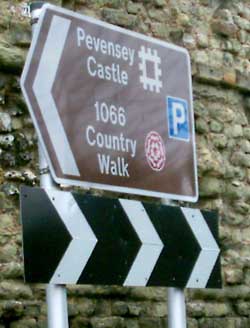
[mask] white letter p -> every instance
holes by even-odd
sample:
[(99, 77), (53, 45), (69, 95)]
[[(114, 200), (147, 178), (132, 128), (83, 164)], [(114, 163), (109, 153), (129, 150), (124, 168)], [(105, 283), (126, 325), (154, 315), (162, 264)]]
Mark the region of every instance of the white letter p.
[(77, 44), (79, 48), (81, 46), (81, 42), (84, 41), (85, 37), (85, 32), (83, 28), (77, 27)]
[(173, 121), (174, 135), (178, 135), (178, 125), (181, 124), (185, 123), (185, 109), (182, 103), (178, 102), (173, 102), (173, 109), (172, 107), (173, 115)]

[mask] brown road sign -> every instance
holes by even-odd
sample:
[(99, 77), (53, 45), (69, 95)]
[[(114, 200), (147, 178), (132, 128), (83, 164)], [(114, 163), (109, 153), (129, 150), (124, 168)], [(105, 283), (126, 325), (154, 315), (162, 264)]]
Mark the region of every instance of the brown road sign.
[(197, 201), (198, 194), (191, 78), (190, 59), (185, 49), (66, 10), (50, 5), (45, 5), (36, 30), (21, 79), (21, 86), (40, 140), (42, 144), (55, 181), (59, 183), (85, 186), (129, 193), (191, 201)]

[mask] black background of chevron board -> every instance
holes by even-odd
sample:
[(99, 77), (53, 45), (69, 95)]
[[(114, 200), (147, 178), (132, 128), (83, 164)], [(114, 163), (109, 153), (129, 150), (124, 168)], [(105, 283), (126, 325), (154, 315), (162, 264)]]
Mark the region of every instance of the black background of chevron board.
[(45, 192), (41, 189), (37, 188), (30, 188), (24, 187), (21, 192), (21, 201), (23, 233), (24, 272), (26, 282), (42, 282), (47, 283), (52, 276), (59, 262), (66, 250), (71, 240), (71, 237)]
[(87, 220), (97, 237), (98, 241), (90, 259), (87, 264), (79, 279), (78, 283), (91, 284), (122, 285), (140, 248), (141, 242), (131, 224), (128, 220), (118, 200), (98, 197), (94, 199), (90, 196), (82, 197), (82, 195), (74, 194), (74, 197)]
[[(86, 284), (123, 285), (129, 271), (140, 248), (141, 243), (118, 200), (113, 199), (73, 193), (73, 197), (84, 214), (98, 240), (94, 250), (78, 281), (79, 284)], [(21, 191), (21, 213), (23, 229), (23, 242), (25, 277), (25, 282), (35, 282), (48, 283), (71, 240), (71, 237), (44, 190), (39, 188), (23, 187)], [(147, 284), (149, 286), (185, 287), (198, 257), (200, 251), (200, 247), (180, 208), (172, 206), (159, 205), (143, 202), (144, 207), (164, 245), (160, 256)], [(201, 211), (218, 245), (218, 217), (216, 212)], [(207, 284), (206, 288), (221, 288), (221, 279), (220, 258), (219, 256)]]
[[(154, 270), (149, 281), (149, 285), (156, 286), (160, 284), (162, 286), (172, 286), (185, 287), (199, 254), (200, 247), (180, 208), (180, 207), (150, 204), (143, 201), (143, 204), (150, 218), (165, 246)], [(218, 214), (214, 211), (206, 211), (202, 210), (203, 217), (208, 225), (212, 234), (219, 245), (218, 220)], [(219, 256), (207, 284), (206, 288), (217, 288), (222, 285), (221, 278), (221, 273), (220, 258)], [(161, 268), (167, 268), (166, 271)]]
[[(219, 238), (219, 219), (217, 211), (209, 211), (201, 210), (202, 214), (205, 220), (210, 229), (210, 230), (214, 237), (220, 249), (221, 249)], [(207, 288), (216, 288), (218, 282), (222, 287), (221, 271), (220, 254), (216, 262), (207, 284)]]

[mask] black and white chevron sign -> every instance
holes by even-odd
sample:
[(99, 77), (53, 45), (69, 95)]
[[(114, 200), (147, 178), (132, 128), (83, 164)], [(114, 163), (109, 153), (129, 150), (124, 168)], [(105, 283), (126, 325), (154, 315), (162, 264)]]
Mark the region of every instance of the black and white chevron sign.
[(33, 282), (63, 284), (96, 284), (134, 286), (167, 286), (193, 288), (221, 288), (220, 262), (218, 240), (218, 216), (213, 212), (201, 211), (197, 209), (159, 205), (131, 200), (121, 199), (112, 199), (37, 188), (23, 187), (21, 191), (21, 211), (23, 231), (23, 243), (25, 274), (25, 282)]

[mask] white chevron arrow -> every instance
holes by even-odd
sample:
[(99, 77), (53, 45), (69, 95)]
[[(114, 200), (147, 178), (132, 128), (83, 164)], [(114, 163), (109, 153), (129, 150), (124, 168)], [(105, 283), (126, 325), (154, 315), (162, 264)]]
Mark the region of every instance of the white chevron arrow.
[(51, 24), (43, 50), (34, 82), (33, 86), (33, 90), (41, 111), (42, 116), (51, 139), (52, 144), (63, 173), (75, 176), (79, 176), (80, 174), (62, 123), (54, 100), (52, 94), (52, 89), (63, 50), (70, 26), (70, 20), (54, 15)]
[(77, 282), (93, 251), (97, 242), (97, 239), (86, 219), (73, 197), (71, 193), (51, 190), (47, 189), (46, 192), (48, 196), (66, 227), (72, 238), (72, 239), (64, 255), (58, 265), (49, 283), (56, 284), (64, 283), (72, 284)]
[(205, 288), (213, 269), (219, 254), (220, 250), (200, 210), (199, 209), (185, 208), (182, 207), (181, 209), (189, 225), (201, 248), (201, 250), (190, 277), (187, 283), (186, 288)]
[(135, 231), (140, 239), (142, 244), (140, 249), (124, 282), (123, 286), (145, 286), (150, 277), (153, 270), (161, 253), (163, 246), (164, 246), (144, 208), (141, 202), (132, 200), (118, 199), (123, 208), (127, 216)]

